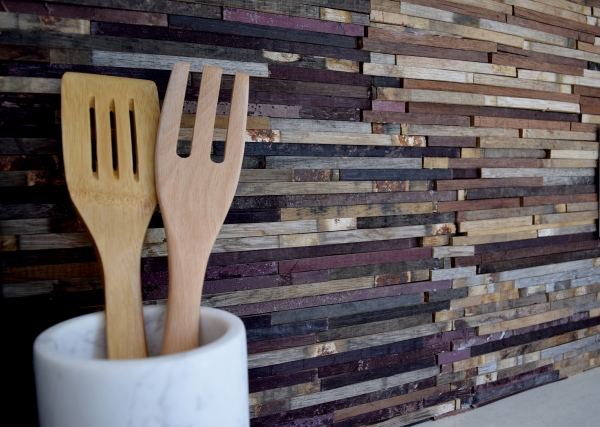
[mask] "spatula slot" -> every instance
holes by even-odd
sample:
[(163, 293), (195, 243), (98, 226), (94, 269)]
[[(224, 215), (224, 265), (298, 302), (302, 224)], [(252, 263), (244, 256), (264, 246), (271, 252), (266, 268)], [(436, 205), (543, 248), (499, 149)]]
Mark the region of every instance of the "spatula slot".
[(92, 161), (92, 170), (96, 175), (97, 171), (97, 134), (95, 116), (95, 100), (93, 97), (90, 102), (91, 104), (89, 111), (90, 115), (90, 134)]
[(114, 100), (111, 100), (110, 105), (110, 118), (111, 138), (112, 160), (113, 171), (118, 174), (118, 164), (117, 145), (117, 141), (116, 137), (117, 133), (115, 115), (115, 104)]
[(137, 179), (137, 168), (138, 160), (137, 155), (138, 157), (137, 148), (137, 133), (135, 121), (135, 114), (134, 103), (133, 99), (129, 99), (129, 124), (131, 140), (132, 148), (132, 160), (133, 172)]

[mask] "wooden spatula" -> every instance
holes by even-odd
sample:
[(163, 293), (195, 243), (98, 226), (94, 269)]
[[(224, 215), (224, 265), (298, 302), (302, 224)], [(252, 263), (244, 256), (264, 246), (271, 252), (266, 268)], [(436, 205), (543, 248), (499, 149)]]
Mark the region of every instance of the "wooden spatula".
[(176, 63), (171, 74), (163, 104), (156, 146), (156, 178), (157, 192), (166, 234), (168, 250), (169, 284), (168, 301), (162, 353), (168, 354), (189, 350), (198, 346), (200, 304), (204, 277), (209, 255), (229, 208), (236, 190), (243, 158), (248, 98), (249, 76), (243, 73), (236, 73), (229, 117), (224, 162), (217, 164), (211, 160), (210, 155), (221, 76), (221, 69), (205, 65), (203, 70), (190, 157), (182, 158), (175, 154), (189, 68), (189, 63)]
[(63, 148), (66, 180), (71, 198), (93, 239), (104, 278), (108, 357), (114, 359), (147, 357), (141, 293), (140, 262), (143, 241), (148, 224), (156, 205), (154, 174), (155, 141), (160, 114), (156, 85), (150, 81), (75, 73), (66, 73), (62, 80), (61, 98), (62, 108), (61, 116)]

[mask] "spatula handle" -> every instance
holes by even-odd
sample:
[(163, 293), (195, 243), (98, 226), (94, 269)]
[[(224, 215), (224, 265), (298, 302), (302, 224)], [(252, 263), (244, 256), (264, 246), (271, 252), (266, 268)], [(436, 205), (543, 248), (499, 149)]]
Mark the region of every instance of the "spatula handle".
[(119, 251), (118, 247), (107, 250), (101, 255), (105, 289), (106, 309), (107, 350), (109, 359), (127, 359), (147, 357), (146, 340), (142, 307), (141, 282), (140, 272), (141, 266), (141, 260), (138, 254), (133, 251)]

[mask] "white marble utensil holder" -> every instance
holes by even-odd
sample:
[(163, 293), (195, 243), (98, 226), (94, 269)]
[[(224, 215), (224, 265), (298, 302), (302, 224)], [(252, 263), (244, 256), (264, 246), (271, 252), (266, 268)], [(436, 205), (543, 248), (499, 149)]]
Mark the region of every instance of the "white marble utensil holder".
[(40, 427), (149, 427), (153, 426), (170, 427), (204, 426), (209, 427), (249, 427), (247, 357), (245, 327), (240, 319), (225, 311), (202, 307), (200, 324), (200, 346), (194, 350), (160, 357), (166, 306), (144, 306), (144, 312), (149, 358), (124, 360), (106, 360), (105, 312), (93, 313), (65, 321), (50, 328), (38, 336), (34, 344), (34, 365), (40, 423)]

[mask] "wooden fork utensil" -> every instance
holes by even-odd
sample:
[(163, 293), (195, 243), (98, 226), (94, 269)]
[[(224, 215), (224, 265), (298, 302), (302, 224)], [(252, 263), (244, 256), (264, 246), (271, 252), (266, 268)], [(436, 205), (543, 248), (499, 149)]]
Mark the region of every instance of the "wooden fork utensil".
[(204, 67), (199, 95), (190, 155), (186, 158), (178, 157), (176, 149), (189, 69), (189, 63), (179, 62), (174, 65), (164, 99), (157, 139), (155, 172), (158, 198), (166, 233), (168, 252), (169, 284), (167, 310), (162, 354), (169, 354), (188, 350), (198, 347), (200, 310), (203, 282), (209, 255), (230, 206), (237, 187), (243, 158), (248, 101), (249, 79), (248, 74), (236, 73), (231, 104), (223, 163), (214, 163), (210, 157), (212, 141), (221, 77), (221, 69), (209, 66)]

